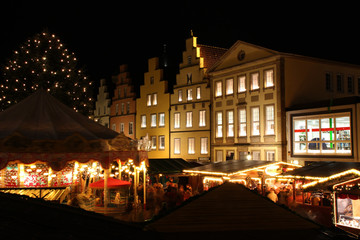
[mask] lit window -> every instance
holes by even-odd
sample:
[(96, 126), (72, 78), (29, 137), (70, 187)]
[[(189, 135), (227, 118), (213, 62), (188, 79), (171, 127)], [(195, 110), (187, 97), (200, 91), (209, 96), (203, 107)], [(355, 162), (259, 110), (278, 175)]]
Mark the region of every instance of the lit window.
[(147, 97), (147, 106), (151, 106), (151, 94), (148, 94)]
[(246, 109), (240, 109), (239, 112), (239, 136), (242, 137), (246, 136), (247, 135), (247, 131), (246, 127), (247, 129), (246, 120)]
[(244, 75), (240, 76), (238, 78), (238, 93), (245, 92), (246, 90), (246, 76)]
[(217, 81), (215, 84), (215, 96), (217, 97), (222, 96), (222, 83), (221, 81)]
[(226, 82), (226, 95), (232, 95), (233, 93), (233, 79), (231, 78), (232, 79), (227, 79)]
[(151, 127), (156, 127), (156, 114), (152, 114), (150, 115), (151, 117)]
[(159, 126), (165, 126), (165, 113), (159, 113)]
[(275, 151), (266, 151), (266, 161), (275, 161)]
[(181, 102), (182, 102), (182, 90), (179, 90), (178, 93), (178, 101)]
[(259, 107), (254, 107), (252, 108), (251, 109), (251, 130), (252, 136), (256, 136), (260, 135), (260, 131), (259, 126), (260, 126), (259, 121)]
[(310, 116), (298, 117), (294, 118), (293, 123), (293, 148), (294, 154), (316, 154), (335, 155), (342, 154), (351, 155), (352, 151), (351, 146), (351, 130), (350, 113), (338, 113), (338, 114)]
[(187, 100), (189, 101), (193, 100), (192, 91), (192, 89), (187, 89)]
[(174, 154), (178, 154), (182, 153), (180, 151), (180, 142), (181, 144), (180, 140), (182, 139), (178, 138), (175, 138), (174, 141)]
[(208, 154), (208, 138), (206, 137), (204, 138), (200, 138), (201, 146), (201, 154)]
[(274, 73), (273, 69), (269, 69), (271, 70), (267, 70), (264, 72), (265, 82), (264, 80), (265, 84), (265, 88), (269, 87), (273, 87), (274, 85)]
[(186, 127), (192, 127), (192, 112), (186, 112)]
[(252, 73), (251, 76), (251, 90), (255, 90), (259, 89), (259, 73)]
[(116, 124), (112, 124), (112, 130), (115, 131), (116, 131)]
[(146, 115), (142, 115), (141, 118), (141, 128), (146, 128)]
[(156, 141), (157, 137), (155, 136), (151, 136), (151, 149), (156, 149)]
[(124, 123), (120, 123), (120, 133), (124, 133)]
[(195, 138), (188, 138), (188, 154), (195, 154)]
[(199, 127), (205, 127), (206, 125), (206, 117), (205, 119), (206, 115), (206, 110), (200, 110), (199, 113)]
[(234, 137), (234, 120), (233, 111), (231, 110), (232, 111), (227, 111), (227, 128), (228, 126), (227, 133), (227, 137)]
[(180, 128), (180, 113), (174, 113), (174, 128)]
[(124, 103), (121, 103), (121, 113), (123, 116), (124, 112), (124, 107), (125, 109)]
[(265, 116), (266, 120), (265, 133), (267, 135), (273, 135), (275, 134), (274, 127), (274, 105), (270, 105), (265, 107)]
[(165, 149), (165, 136), (159, 136), (159, 149)]
[(216, 137), (219, 138), (223, 137), (222, 127), (223, 125), (222, 116), (222, 112), (217, 112), (216, 115)]
[(216, 153), (216, 162), (222, 162), (223, 160), (223, 151), (221, 150), (217, 150)]
[(157, 105), (157, 93), (154, 93), (153, 96), (153, 102), (152, 103), (154, 106)]
[(261, 155), (260, 151), (254, 151), (250, 154), (252, 154), (252, 160), (261, 160)]
[(197, 87), (196, 90), (196, 99), (201, 99), (201, 87)]

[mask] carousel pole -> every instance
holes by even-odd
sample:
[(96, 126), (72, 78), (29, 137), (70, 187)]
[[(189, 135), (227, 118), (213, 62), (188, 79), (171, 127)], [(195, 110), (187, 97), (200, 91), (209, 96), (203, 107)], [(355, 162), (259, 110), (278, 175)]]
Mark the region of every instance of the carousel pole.
[(107, 207), (109, 202), (109, 198), (108, 183), (109, 169), (104, 169), (104, 210), (106, 214), (107, 210)]
[(143, 195), (144, 197), (143, 202), (144, 210), (146, 207), (146, 170), (145, 161), (143, 161), (142, 163), (143, 167), (142, 165), (143, 169)]

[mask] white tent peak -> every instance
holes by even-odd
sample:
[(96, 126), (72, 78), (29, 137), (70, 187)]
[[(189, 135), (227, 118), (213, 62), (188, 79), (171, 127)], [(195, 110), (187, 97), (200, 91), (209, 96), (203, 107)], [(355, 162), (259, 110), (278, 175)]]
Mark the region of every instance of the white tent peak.
[(0, 113), (0, 139), (3, 139), (12, 135), (18, 134), (24, 137), (34, 140), (62, 140), (75, 134), (80, 136), (87, 140), (112, 139), (116, 137), (118, 133), (97, 123), (85, 116), (75, 111), (62, 103), (42, 89), (37, 91), (17, 104), (12, 106), (4, 111)]

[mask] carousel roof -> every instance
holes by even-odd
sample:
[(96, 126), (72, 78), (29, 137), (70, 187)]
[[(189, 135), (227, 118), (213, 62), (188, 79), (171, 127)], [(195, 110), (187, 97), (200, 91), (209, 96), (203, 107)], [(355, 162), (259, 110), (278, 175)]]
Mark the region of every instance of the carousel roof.
[(41, 161), (49, 163), (52, 168), (57, 171), (65, 167), (66, 163), (73, 160), (83, 163), (93, 160), (99, 161), (104, 168), (108, 168), (110, 160), (119, 159), (124, 161), (130, 158), (137, 162), (147, 159), (147, 154), (143, 151), (137, 151), (137, 142), (125, 136), (103, 126), (93, 121), (63, 104), (44, 90), (39, 90), (24, 100), (0, 113), (0, 169), (4, 168), (10, 161), (20, 161), (25, 164), (30, 164), (36, 161)]
[(111, 139), (117, 136), (118, 133), (95, 122), (70, 108), (59, 101), (44, 90), (38, 90), (38, 91), (26, 98), (22, 101), (0, 113), (0, 139), (16, 134), (18, 134), (24, 137), (35, 140), (61, 140), (66, 138), (75, 134), (79, 135), (87, 140), (106, 139)]

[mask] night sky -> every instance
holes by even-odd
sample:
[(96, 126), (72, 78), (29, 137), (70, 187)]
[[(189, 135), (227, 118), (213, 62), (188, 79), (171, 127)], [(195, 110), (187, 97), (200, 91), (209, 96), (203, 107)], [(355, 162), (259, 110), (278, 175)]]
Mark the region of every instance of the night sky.
[(91, 80), (97, 81), (101, 78), (108, 78), (117, 73), (119, 64), (129, 64), (130, 71), (139, 84), (142, 80), (143, 74), (147, 69), (147, 60), (151, 57), (161, 56), (163, 44), (167, 44), (168, 58), (172, 67), (176, 73), (182, 52), (185, 48), (185, 39), (189, 37), (191, 28), (198, 39), (198, 43), (220, 47), (229, 48), (238, 40), (255, 44), (275, 50), (360, 64), (360, 49), (359, 44), (360, 18), (355, 6), (347, 5), (342, 7), (336, 0), (334, 5), (313, 5), (302, 1), (300, 6), (295, 2), (288, 2), (289, 5), (274, 5), (256, 1), (252, 4), (245, 4), (245, 2), (224, 0), (220, 1), (144, 1), (72, 1), (64, 0), (55, 5), (53, 1), (14, 1), (1, 5), (0, 10), (0, 65), (4, 64), (14, 51), (29, 38), (45, 29), (58, 36), (70, 51), (74, 52), (78, 59), (80, 66), (84, 67)]

